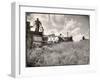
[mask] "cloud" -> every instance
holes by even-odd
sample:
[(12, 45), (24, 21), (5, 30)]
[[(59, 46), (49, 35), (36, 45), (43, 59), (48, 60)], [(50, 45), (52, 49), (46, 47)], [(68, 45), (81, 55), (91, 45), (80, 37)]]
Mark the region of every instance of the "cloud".
[(66, 22), (66, 26), (65, 26), (67, 30), (69, 30), (75, 27), (76, 21), (72, 19), (67, 21)]
[(76, 35), (80, 33), (80, 29), (81, 28), (77, 27), (71, 31), (72, 36), (73, 35)]
[(75, 36), (73, 36), (73, 41), (77, 42), (78, 41), (82, 40), (83, 35), (82, 34), (78, 34)]

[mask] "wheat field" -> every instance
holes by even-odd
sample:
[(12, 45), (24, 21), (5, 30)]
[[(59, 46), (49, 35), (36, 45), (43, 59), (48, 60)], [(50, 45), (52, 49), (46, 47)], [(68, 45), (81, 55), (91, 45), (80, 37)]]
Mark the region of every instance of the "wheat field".
[(46, 45), (41, 48), (39, 48), (27, 49), (26, 58), (26, 67), (32, 67), (47, 66), (56, 66), (71, 65), (84, 65), (89, 64), (90, 60), (90, 41), (88, 40), (82, 40), (78, 42), (62, 42), (57, 44), (47, 45)]

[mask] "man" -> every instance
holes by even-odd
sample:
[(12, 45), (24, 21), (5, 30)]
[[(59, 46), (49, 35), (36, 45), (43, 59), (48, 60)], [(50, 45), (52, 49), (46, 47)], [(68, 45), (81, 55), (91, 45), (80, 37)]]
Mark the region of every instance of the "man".
[(36, 21), (35, 19), (35, 26), (36, 24), (35, 32), (39, 32), (40, 24), (42, 27), (42, 25), (38, 18), (37, 19)]

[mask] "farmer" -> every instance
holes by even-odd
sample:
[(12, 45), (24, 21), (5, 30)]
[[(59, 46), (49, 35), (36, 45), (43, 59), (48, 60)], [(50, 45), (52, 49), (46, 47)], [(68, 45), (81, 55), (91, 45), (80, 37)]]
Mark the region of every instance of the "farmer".
[(42, 27), (41, 21), (40, 23), (39, 19), (38, 17), (36, 21), (35, 19), (35, 26), (36, 24), (35, 32), (39, 32), (39, 29), (41, 25)]

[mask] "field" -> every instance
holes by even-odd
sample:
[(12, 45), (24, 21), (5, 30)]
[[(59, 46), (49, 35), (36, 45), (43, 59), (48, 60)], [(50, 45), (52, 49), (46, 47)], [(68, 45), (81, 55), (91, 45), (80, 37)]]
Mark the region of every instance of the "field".
[(41, 48), (39, 48), (27, 49), (26, 58), (26, 66), (28, 67), (32, 67), (47, 66), (55, 66), (70, 65), (82, 65), (89, 64), (90, 56), (90, 46), (89, 42), (90, 44), (89, 40), (82, 40), (78, 42), (63, 42), (55, 44), (50, 45), (46, 45)]

